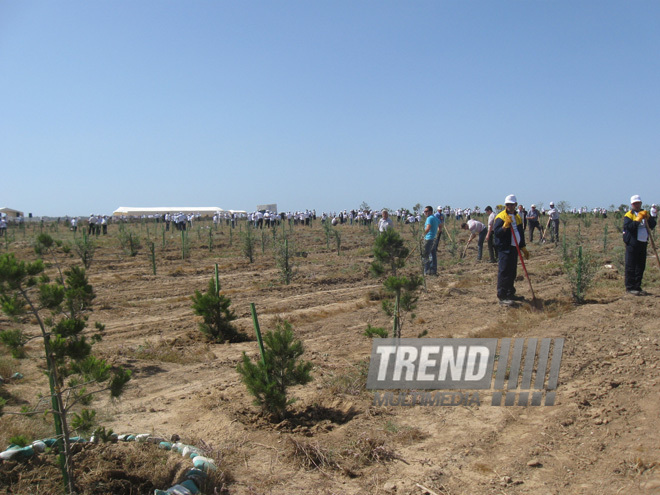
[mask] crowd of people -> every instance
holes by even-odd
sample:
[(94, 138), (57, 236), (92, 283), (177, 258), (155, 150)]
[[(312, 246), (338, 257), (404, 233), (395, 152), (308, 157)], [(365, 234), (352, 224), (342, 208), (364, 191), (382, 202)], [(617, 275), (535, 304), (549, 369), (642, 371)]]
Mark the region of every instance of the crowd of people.
[[(437, 250), (446, 216), (453, 214), (458, 221), (465, 215), (467, 220), (461, 224), (461, 229), (471, 232), (461, 257), (467, 253), (467, 246), (477, 237), (477, 261), (482, 260), (484, 243), (488, 245), (489, 256), (488, 263), (498, 263), (497, 297), (501, 306), (512, 306), (525, 298), (516, 294), (515, 284), (518, 263), (530, 258), (524, 233), (529, 229), (529, 241), (534, 242), (534, 233), (538, 230), (539, 242), (544, 242), (547, 232), (550, 242), (559, 243), (560, 211), (552, 201), (549, 210), (538, 210), (533, 203), (528, 211), (519, 204), (515, 195), (508, 195), (505, 199), (503, 209), (497, 214), (490, 205), (483, 210), (487, 216), (486, 223), (470, 218), (474, 213), (481, 213), (479, 209), (454, 209), (438, 206), (435, 213), (432, 206), (426, 206), (423, 211), (425, 217), (424, 228), (421, 241), (423, 246), (423, 274), (427, 276), (437, 276)], [(642, 209), (642, 200), (638, 194), (630, 198), (630, 209), (624, 214), (623, 229), (623, 240), (625, 244), (625, 286), (627, 293), (636, 296), (644, 296), (648, 294), (642, 287), (642, 280), (645, 269), (649, 239), (653, 242), (650, 231), (656, 227), (658, 211), (657, 205), (653, 204), (648, 211)], [(379, 226), (380, 233), (392, 227), (387, 210), (383, 210)], [(413, 216), (400, 215), (396, 216), (408, 223), (420, 220)], [(595, 208), (590, 212), (607, 218), (607, 210)], [(590, 211), (584, 208), (572, 212), (584, 215)], [(548, 218), (544, 226), (541, 217)]]
[[(471, 241), (477, 238), (477, 261), (482, 260), (485, 242), (488, 249), (488, 263), (498, 263), (497, 296), (501, 306), (511, 306), (524, 298), (517, 296), (514, 283), (517, 275), (518, 260), (529, 259), (524, 232), (529, 231), (529, 242), (534, 242), (535, 231), (540, 242), (545, 242), (548, 235), (550, 242), (558, 243), (561, 210), (551, 200), (548, 211), (531, 203), (529, 211), (518, 203), (515, 195), (507, 195), (503, 207), (498, 213), (489, 204), (484, 210), (486, 223), (471, 217), (482, 214), (480, 208), (451, 208), (447, 206), (426, 206), (421, 214), (417, 208), (412, 212), (404, 209), (390, 210), (374, 210), (366, 208), (320, 213), (321, 223), (329, 222), (333, 225), (376, 225), (378, 232), (382, 233), (398, 224), (424, 223), (422, 237), (423, 275), (438, 276), (437, 253), (446, 218), (454, 218), (462, 223), (460, 228), (471, 233), (462, 254), (463, 258)], [(630, 199), (630, 207), (624, 216), (622, 229), (625, 248), (625, 286), (627, 293), (636, 296), (648, 295), (642, 288), (642, 280), (645, 269), (650, 233), (657, 224), (658, 207), (654, 204), (647, 210), (642, 209), (642, 201), (640, 195), (633, 195)], [(307, 209), (291, 212), (255, 211), (250, 213), (219, 211), (213, 215), (213, 223), (217, 226), (223, 222), (234, 227), (239, 219), (245, 219), (257, 229), (274, 227), (285, 221), (308, 226), (317, 218), (316, 210)], [(152, 221), (158, 223), (163, 222), (167, 232), (172, 228), (180, 231), (192, 228), (193, 223), (202, 216), (194, 213), (170, 212), (164, 214), (114, 217), (92, 214), (87, 219), (87, 235), (107, 234), (108, 223), (115, 222)], [(562, 213), (591, 214), (606, 218), (609, 210), (602, 208), (588, 209), (584, 207), (569, 210)], [(3, 213), (0, 217), (0, 237), (6, 235), (8, 223), (7, 215)], [(72, 231), (77, 232), (80, 217), (66, 218)]]

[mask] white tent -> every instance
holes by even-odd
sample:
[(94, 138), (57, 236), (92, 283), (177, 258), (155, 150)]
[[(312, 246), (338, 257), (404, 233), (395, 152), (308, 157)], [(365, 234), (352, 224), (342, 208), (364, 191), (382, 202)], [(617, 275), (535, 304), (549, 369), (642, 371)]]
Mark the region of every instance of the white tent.
[(163, 215), (167, 213), (175, 214), (173, 213), (199, 214), (203, 216), (211, 216), (226, 211), (218, 207), (178, 207), (120, 207), (113, 212), (113, 216), (131, 216), (154, 215)]
[(0, 209), (0, 213), (6, 214), (7, 217), (11, 218), (15, 218), (24, 216), (24, 213), (21, 211), (13, 209), (6, 207), (1, 207)]

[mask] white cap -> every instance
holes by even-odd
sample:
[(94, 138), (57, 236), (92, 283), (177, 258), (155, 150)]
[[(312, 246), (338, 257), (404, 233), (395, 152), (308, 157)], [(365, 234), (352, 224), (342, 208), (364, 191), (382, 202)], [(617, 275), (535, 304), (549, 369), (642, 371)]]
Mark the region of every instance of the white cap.
[(511, 194), (512, 195), (508, 195), (505, 199), (505, 204), (513, 204), (517, 203), (517, 201), (516, 196)]
[(533, 204), (532, 203), (531, 208), (535, 208), (536, 206), (537, 205)]
[(641, 197), (638, 195), (633, 195), (630, 199), (630, 203), (632, 204), (638, 202), (642, 202)]
[(438, 210), (442, 210), (442, 206), (438, 206), (437, 209)]
[(554, 207), (554, 202), (551, 201), (549, 204), (551, 207)]

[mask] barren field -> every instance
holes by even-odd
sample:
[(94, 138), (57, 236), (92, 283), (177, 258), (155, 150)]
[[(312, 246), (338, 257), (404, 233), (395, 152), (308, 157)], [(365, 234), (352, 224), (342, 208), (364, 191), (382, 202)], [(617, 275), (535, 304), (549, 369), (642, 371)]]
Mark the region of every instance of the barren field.
[[(644, 282), (649, 297), (626, 296), (623, 283), (621, 221), (613, 218), (584, 221), (570, 216), (561, 229), (570, 241), (580, 234), (600, 267), (585, 304), (574, 306), (561, 262), (562, 244), (527, 244), (532, 257), (526, 264), (541, 310), (524, 303), (516, 308), (500, 308), (496, 298), (497, 265), (476, 261), (476, 246), (469, 247), (466, 259), (450, 254), (447, 240), (439, 248), (439, 276), (427, 278), (412, 319), (406, 314), (402, 337), (564, 337), (565, 343), (555, 406), (544, 407), (491, 407), (489, 395), (483, 393), (480, 406), (416, 407), (375, 406), (373, 392), (364, 388), (372, 340), (362, 334), (368, 324), (391, 329), (391, 322), (381, 308), (382, 281), (369, 275), (374, 234), (365, 226), (340, 225), (341, 250), (339, 255), (333, 238), (328, 245), (319, 219), (311, 226), (285, 227), (295, 246), (297, 272), (289, 285), (283, 284), (273, 257), (271, 230), (258, 231), (254, 263), (242, 255), (239, 230), (223, 225), (213, 234), (214, 250), (208, 248), (210, 222), (200, 222), (189, 232), (190, 256), (182, 260), (179, 232), (161, 233), (161, 225), (149, 224), (149, 233), (156, 246), (157, 274), (153, 274), (147, 246), (147, 225), (132, 225), (143, 243), (135, 258), (121, 251), (117, 225), (110, 225), (108, 236), (101, 236), (88, 275), (96, 294), (91, 320), (106, 324), (106, 337), (94, 347), (97, 355), (134, 371), (126, 393), (115, 403), (99, 397), (93, 404), (100, 424), (119, 433), (148, 433), (168, 438), (176, 434), (185, 442), (203, 447), (218, 460), (224, 477), (216, 493), (247, 494), (609, 494), (660, 493), (660, 269), (650, 249)], [(262, 332), (273, 329), (277, 319), (287, 319), (306, 348), (303, 358), (313, 363), (313, 382), (290, 392), (298, 399), (286, 420), (273, 424), (261, 416), (235, 370), (243, 352), (258, 359), (249, 305), (255, 303)], [(147, 445), (121, 444), (83, 447), (76, 458), (85, 471), (79, 478), (80, 493), (153, 493), (154, 488), (167, 489), (181, 472), (182, 458)], [(221, 292), (231, 298), (237, 326), (254, 340), (242, 343), (218, 344), (205, 341), (190, 305), (194, 290), (204, 291), (218, 264)], [(0, 349), (3, 368), (22, 373), (25, 378), (0, 385), (0, 394), (8, 400), (4, 412), (15, 412), (47, 391), (41, 343), (37, 339), (28, 345), (28, 359), (14, 361), (5, 349)], [(60, 483), (53, 456), (42, 455), (26, 463), (4, 462), (0, 467), (0, 493), (56, 493)], [(28, 417), (6, 414), (0, 418), (0, 448), (7, 446), (11, 437), (24, 432), (35, 439), (53, 435), (43, 416)], [(26, 234), (10, 231), (14, 241), (0, 245), (22, 259), (36, 259), (31, 243), (37, 232), (31, 226)], [(462, 251), (468, 236), (452, 218), (448, 224)], [(53, 237), (70, 243), (73, 235), (63, 226), (45, 228)], [(519, 265), (516, 286), (519, 294), (531, 299), (529, 286)], [(74, 252), (58, 256), (64, 267), (80, 263)], [(421, 272), (418, 252), (410, 256), (406, 270)], [(395, 224), (396, 229), (414, 246), (410, 225)], [(109, 465), (111, 459), (131, 457), (131, 464)], [(15, 327), (6, 316), (0, 316), (0, 329)], [(37, 327), (28, 323), (25, 330), (37, 335)]]

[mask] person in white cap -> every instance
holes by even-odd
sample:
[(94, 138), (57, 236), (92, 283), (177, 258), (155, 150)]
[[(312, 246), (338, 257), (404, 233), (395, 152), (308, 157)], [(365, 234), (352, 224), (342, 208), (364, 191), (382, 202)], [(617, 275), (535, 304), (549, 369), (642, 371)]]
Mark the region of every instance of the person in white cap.
[(539, 212), (534, 204), (532, 204), (530, 210), (527, 214), (527, 218), (530, 235), (530, 242), (533, 242), (534, 229), (538, 229), (539, 233), (542, 239), (543, 231), (539, 221)]
[(625, 285), (627, 293), (638, 296), (649, 295), (646, 291), (642, 290), (641, 285), (646, 263), (649, 232), (647, 229), (654, 229), (656, 225), (656, 218), (651, 216), (646, 210), (642, 210), (642, 201), (640, 195), (633, 195), (630, 200), (631, 204), (631, 210), (626, 213), (624, 217), (623, 230), (623, 240), (626, 245), (625, 260)]
[(546, 230), (549, 229), (551, 236), (551, 240), (558, 244), (559, 238), (559, 210), (555, 208), (554, 202), (550, 202), (550, 207), (551, 209), (547, 212), (548, 216), (548, 221), (546, 226)]
[(650, 209), (650, 215), (653, 217), (657, 217), (658, 215), (657, 205), (655, 204), (653, 204)]
[(515, 295), (516, 290), (514, 284), (517, 273), (518, 254), (516, 246), (516, 241), (525, 258), (529, 259), (529, 253), (526, 248), (522, 218), (516, 212), (517, 200), (514, 195), (508, 195), (505, 199), (505, 209), (496, 216), (493, 231), (495, 246), (498, 252), (498, 269), (497, 296), (502, 306), (512, 306), (516, 300), (525, 299)]

